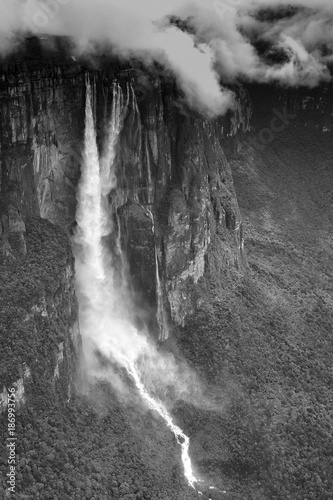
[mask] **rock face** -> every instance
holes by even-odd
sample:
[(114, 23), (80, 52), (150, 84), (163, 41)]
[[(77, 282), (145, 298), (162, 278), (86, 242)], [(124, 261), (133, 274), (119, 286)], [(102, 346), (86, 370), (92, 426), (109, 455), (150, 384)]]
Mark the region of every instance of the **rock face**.
[(1, 152), (1, 193), (7, 202), (2, 211), (4, 234), (13, 233), (22, 234), (24, 228), (20, 216), (40, 216), (65, 227), (72, 222), (75, 209), (75, 186), (78, 180), (80, 159), (80, 145), (82, 130), (82, 103), (84, 99), (83, 71), (69, 65), (57, 66), (36, 61), (23, 63), (11, 64), (1, 68), (0, 98), (1, 112), (0, 136)]
[[(243, 252), (241, 221), (229, 166), (218, 137), (228, 126), (228, 134), (233, 134), (237, 128), (236, 123), (228, 119), (221, 123), (211, 123), (189, 113), (175, 104), (176, 98), (172, 90), (158, 80), (146, 82), (145, 93), (137, 99), (138, 77), (134, 74), (132, 83), (124, 92), (134, 93), (133, 100), (129, 100), (129, 110), (119, 142), (117, 165), (118, 188), (111, 195), (114, 204), (118, 209), (123, 236), (127, 243), (127, 253), (131, 276), (139, 286), (140, 294), (151, 304), (156, 304), (161, 339), (166, 338), (171, 323), (183, 325), (187, 314), (192, 311), (192, 289), (204, 273), (210, 248), (213, 241), (220, 246), (220, 257), (225, 264), (242, 268), (245, 264)], [(238, 124), (245, 129), (245, 119), (243, 115)]]
[[(105, 66), (99, 72), (88, 70), (95, 89), (97, 142), (102, 146), (105, 127), (112, 107), (112, 81), (117, 78), (128, 101), (128, 110), (118, 147), (117, 168), (118, 188), (109, 195), (122, 231), (123, 246), (126, 247), (130, 273), (137, 301), (151, 312), (148, 323), (162, 339), (167, 337), (171, 322), (183, 325), (187, 313), (191, 308), (191, 289), (204, 273), (210, 246), (214, 241), (219, 242), (222, 258), (226, 265), (243, 267), (241, 222), (229, 166), (219, 140), (220, 134), (233, 135), (239, 128), (248, 128), (249, 108), (241, 105), (245, 97), (240, 95), (239, 106), (234, 114), (218, 123), (213, 124), (191, 114), (182, 104), (172, 84), (163, 82), (155, 75), (147, 75), (138, 69), (123, 69), (114, 64)], [(79, 177), (84, 123), (85, 81), (87, 69), (70, 59), (59, 62), (59, 54), (44, 55), (30, 47), (23, 62), (10, 61), (0, 69), (0, 106), (1, 180), (2, 205), (1, 246), (4, 258), (25, 256), (24, 223), (26, 216), (40, 216), (68, 230), (75, 221), (76, 187)]]
[[(31, 365), (31, 377), (26, 381), (34, 383), (39, 366), (44, 365), (39, 374), (52, 384), (52, 378), (48, 371), (51, 366), (57, 374), (58, 385), (62, 385), (61, 394), (67, 398), (70, 383), (74, 373), (74, 345), (78, 343), (76, 321), (73, 260), (70, 255), (65, 256), (63, 263), (57, 249), (62, 237), (55, 233), (49, 237), (52, 242), (49, 252), (56, 254), (43, 257), (43, 231), (48, 229), (42, 226), (36, 232), (37, 218), (42, 217), (66, 229), (72, 224), (76, 206), (75, 187), (79, 176), (80, 152), (79, 146), (82, 132), (82, 103), (84, 99), (83, 71), (66, 63), (61, 66), (52, 63), (46, 64), (35, 51), (35, 42), (30, 42), (27, 53), (2, 65), (0, 72), (0, 147), (1, 151), (0, 174), (0, 263), (5, 271), (1, 301), (5, 303), (3, 311), (4, 317), (7, 313), (6, 292), (12, 299), (12, 307), (20, 310), (26, 330), (33, 332), (34, 340), (38, 344), (45, 335), (45, 345), (50, 341), (52, 346), (46, 356), (42, 354), (42, 360), (37, 357)], [(10, 279), (19, 279), (20, 266), (25, 266), (32, 273), (27, 273), (26, 280), (40, 279), (45, 259), (45, 276), (54, 285), (50, 291), (39, 281), (40, 292), (30, 304), (18, 305), (19, 299), (11, 288)], [(13, 367), (2, 374), (7, 385), (15, 380), (15, 371), (22, 372), (18, 359), (26, 359), (13, 349), (14, 356)], [(32, 255), (27, 247), (32, 237), (34, 243), (40, 238), (40, 273), (31, 264)], [(56, 341), (59, 331), (59, 320), (66, 331), (63, 347), (63, 362), (59, 361)], [(26, 226), (27, 220), (34, 220), (32, 234)], [(17, 324), (4, 327), (15, 335)], [(52, 275), (53, 265), (60, 268), (56, 277)], [(21, 377), (23, 392), (26, 377)], [(13, 379), (9, 380), (7, 376), (12, 374)]]
[[(94, 85), (97, 140), (101, 148), (105, 137), (105, 128), (111, 113), (113, 81), (118, 80), (128, 104), (126, 117), (119, 141), (116, 162), (117, 188), (110, 193), (110, 202), (114, 209), (115, 223), (121, 231), (134, 297), (139, 309), (146, 312), (139, 319), (149, 325), (154, 334), (161, 339), (167, 338), (173, 324), (184, 325), (187, 315), (193, 312), (193, 291), (204, 272), (215, 273), (219, 269), (231, 267), (241, 270), (246, 268), (242, 223), (227, 156), (250, 126), (251, 107), (246, 92), (239, 91), (238, 105), (234, 113), (212, 123), (188, 111), (172, 82), (162, 80), (155, 74), (144, 72), (138, 67), (124, 67), (115, 62), (102, 65), (98, 71), (86, 68), (57, 49), (45, 54), (35, 40), (29, 40), (26, 52), (7, 61), (0, 69), (1, 224), (0, 229), (1, 263), (25, 259), (27, 249), (25, 235), (27, 217), (42, 217), (68, 231), (75, 222), (76, 188), (79, 179), (84, 125), (85, 81), (87, 73)], [(323, 110), (323, 132), (330, 130), (329, 87), (323, 99), (314, 92), (282, 95), (280, 108), (272, 93), (265, 95), (263, 120), (256, 118), (257, 136), (253, 140), (265, 143), (274, 133), (266, 122), (268, 106), (272, 107), (272, 118), (278, 118), (283, 126), (306, 112), (311, 125), (311, 113), (318, 113), (318, 107)], [(73, 287), (73, 270), (68, 268), (68, 288)], [(250, 90), (252, 100), (261, 95), (260, 89)], [(55, 379), (62, 363), (59, 358)]]

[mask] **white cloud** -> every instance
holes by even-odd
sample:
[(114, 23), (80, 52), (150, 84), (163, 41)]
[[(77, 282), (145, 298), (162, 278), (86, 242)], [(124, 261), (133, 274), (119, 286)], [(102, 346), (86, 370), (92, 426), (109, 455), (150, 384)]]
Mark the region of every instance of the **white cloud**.
[[(8, 52), (13, 45), (17, 34), (31, 33), (68, 36), (73, 39), (79, 52), (92, 53), (97, 50), (115, 50), (122, 58), (132, 56), (143, 59), (146, 63), (159, 62), (175, 75), (191, 106), (210, 116), (222, 113), (233, 104), (233, 93), (221, 87), (220, 82), (230, 83), (244, 78), (260, 82), (277, 81), (290, 85), (302, 84), (312, 86), (330, 77), (326, 65), (332, 59), (333, 47), (333, 5), (330, 0), (291, 0), (171, 0), (77, 0), (0, 0), (1, 15), (0, 24), (0, 42), (3, 52)], [(276, 19), (273, 23), (266, 20), (258, 20), (256, 13), (259, 8), (278, 10), (282, 6), (299, 8), (292, 16)], [(284, 52), (288, 59), (283, 63), (269, 63), (257, 51), (255, 41), (264, 40), (272, 49)], [(169, 16), (176, 16), (187, 23), (190, 29), (184, 32), (169, 23)], [(321, 50), (325, 44), (325, 55)]]

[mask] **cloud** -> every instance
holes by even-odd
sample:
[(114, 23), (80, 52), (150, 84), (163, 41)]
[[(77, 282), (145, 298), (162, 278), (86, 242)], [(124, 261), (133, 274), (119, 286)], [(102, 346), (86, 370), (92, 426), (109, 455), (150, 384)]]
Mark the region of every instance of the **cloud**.
[(233, 92), (222, 86), (244, 80), (263, 82), (279, 82), (286, 85), (304, 85), (313, 86), (331, 77), (327, 65), (331, 63), (333, 51), (333, 6), (330, 0), (278, 0), (153, 0), (0, 0), (2, 15), (0, 22), (0, 41), (3, 53), (7, 53), (19, 37), (27, 33), (66, 36), (73, 40), (77, 53), (93, 54), (100, 51), (112, 51), (125, 58), (137, 57), (147, 64), (156, 62), (161, 64), (176, 77), (190, 105), (208, 116), (224, 113), (234, 102)]

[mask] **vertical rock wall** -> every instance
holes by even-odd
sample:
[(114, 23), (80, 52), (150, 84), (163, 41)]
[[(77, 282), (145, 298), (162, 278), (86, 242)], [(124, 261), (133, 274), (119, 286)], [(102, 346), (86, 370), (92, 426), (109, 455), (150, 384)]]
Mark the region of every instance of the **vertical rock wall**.
[[(157, 264), (162, 283), (164, 308), (171, 322), (184, 325), (185, 318), (192, 308), (192, 288), (203, 275), (212, 241), (217, 239), (220, 243), (221, 257), (225, 264), (241, 268), (245, 263), (242, 250), (241, 221), (230, 169), (219, 139), (220, 134), (234, 134), (239, 127), (247, 128), (249, 118), (238, 110), (236, 114), (217, 123), (210, 123), (176, 105), (173, 92), (159, 81), (155, 81), (140, 100), (137, 108), (132, 102), (120, 141), (118, 164), (118, 188), (113, 195), (114, 203), (120, 207), (121, 219), (126, 220), (126, 226), (131, 228), (127, 237), (127, 248), (131, 274), (141, 286), (141, 293), (147, 292), (147, 300), (156, 280), (155, 248), (157, 253)], [(155, 245), (141, 243), (150, 240), (153, 232)], [(135, 78), (132, 84), (135, 92), (136, 84)]]
[[(111, 112), (113, 79), (118, 78), (128, 98), (128, 111), (118, 146), (117, 165), (118, 186), (110, 195), (115, 221), (121, 228), (123, 244), (128, 260), (133, 293), (138, 312), (138, 320), (149, 326), (150, 332), (161, 339), (167, 338), (173, 324), (184, 324), (187, 315), (192, 309), (192, 289), (206, 270), (212, 245), (219, 246), (219, 256), (225, 266), (243, 267), (241, 222), (230, 169), (219, 140), (221, 133), (227, 136), (248, 125), (248, 107), (240, 105), (234, 114), (213, 124), (189, 112), (183, 104), (172, 83), (162, 82), (158, 76), (144, 76), (141, 69), (125, 69), (116, 64), (109, 64), (99, 70), (89, 70), (67, 56), (61, 61), (58, 54), (55, 62), (47, 56), (30, 54), (26, 61), (22, 57), (2, 65), (0, 69), (0, 251), (0, 265), (14, 267), (30, 259), (27, 228), (27, 221), (40, 217), (65, 230), (68, 234), (75, 221), (76, 187), (79, 179), (84, 125), (85, 76), (88, 71), (94, 84), (96, 100), (96, 124), (98, 145), (102, 147), (107, 122)], [(24, 308), (37, 338), (43, 334), (38, 325), (47, 324), (49, 333), (54, 331), (54, 344), (48, 353), (50, 371), (44, 374), (54, 388), (61, 383), (63, 396), (67, 398), (79, 341), (74, 311), (75, 307), (73, 262), (67, 261), (58, 273), (57, 282), (50, 293), (42, 293), (31, 306)], [(56, 325), (60, 317), (67, 330), (67, 338), (58, 337)], [(46, 226), (41, 225), (36, 233), (43, 234)], [(31, 381), (37, 373), (31, 365)], [(56, 251), (51, 261), (58, 261)]]
[[(76, 202), (76, 186), (80, 171), (80, 156), (84, 118), (83, 106), (85, 94), (83, 69), (73, 63), (60, 65), (33, 59), (23, 62), (4, 64), (0, 69), (0, 262), (2, 281), (0, 300), (2, 307), (1, 329), (6, 332), (2, 339), (2, 344), (5, 368), (11, 356), (11, 364), (0, 377), (0, 384), (13, 383), (17, 377), (23, 389), (44, 379), (55, 390), (59, 387), (62, 398), (68, 398), (78, 352), (79, 337), (76, 321), (76, 302), (74, 290), (74, 267), (68, 244), (68, 237), (39, 222), (40, 218), (48, 219), (52, 224), (60, 226), (66, 231), (74, 222)], [(30, 377), (21, 377), (23, 368), (20, 364), (22, 344), (29, 343), (23, 351), (29, 359)], [(22, 298), (33, 281), (39, 289), (33, 294), (25, 302)], [(23, 294), (17, 294), (13, 284), (19, 282)], [(27, 334), (20, 341), (17, 337), (19, 329)], [(15, 320), (9, 321), (11, 306), (15, 312)], [(35, 256), (36, 268), (32, 252), (39, 251)], [(60, 253), (59, 244), (67, 255)], [(63, 238), (67, 238), (66, 252)]]

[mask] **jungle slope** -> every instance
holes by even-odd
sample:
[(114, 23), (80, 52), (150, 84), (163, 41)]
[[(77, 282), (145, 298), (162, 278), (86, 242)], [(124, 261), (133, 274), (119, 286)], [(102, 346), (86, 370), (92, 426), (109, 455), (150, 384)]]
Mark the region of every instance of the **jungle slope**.
[[(201, 418), (190, 418), (191, 410), (183, 413), (197, 451), (196, 461), (217, 481), (219, 476), (227, 489), (239, 494), (239, 498), (289, 500), (332, 499), (333, 403), (332, 394), (333, 376), (331, 364), (333, 349), (332, 322), (333, 298), (332, 264), (333, 242), (332, 190), (333, 184), (332, 151), (332, 134), (296, 113), (294, 119), (264, 147), (254, 140), (261, 129), (267, 126), (273, 113), (267, 109), (265, 113), (253, 115), (254, 130), (242, 138), (229, 156), (238, 200), (244, 223), (245, 246), (249, 267), (248, 273), (218, 270), (218, 249), (211, 254), (206, 274), (197, 291), (197, 310), (179, 336), (186, 354), (210, 381), (225, 389), (225, 410), (220, 413), (201, 413)], [(258, 96), (253, 109), (262, 110), (262, 96)]]
[[(0, 387), (3, 391), (0, 395), (0, 434), (4, 438), (0, 444), (0, 498), (15, 498), (19, 500), (106, 500), (110, 499), (129, 500), (143, 499), (150, 500), (176, 498), (180, 500), (191, 500), (198, 497), (184, 479), (179, 445), (162, 421), (145, 407), (130, 381), (126, 393), (117, 394), (107, 382), (90, 386), (81, 375), (78, 359), (79, 346), (74, 346), (73, 330), (77, 317), (77, 305), (73, 287), (73, 259), (68, 234), (47, 220), (35, 217), (25, 219), (23, 240), (25, 252), (20, 255), (16, 247), (21, 248), (11, 237), (11, 258), (0, 264), (0, 350), (1, 354)], [(8, 489), (8, 451), (5, 444), (8, 437), (7, 388), (16, 387), (15, 435), (16, 439), (16, 487), (14, 495)], [(59, 344), (63, 347), (59, 357)]]

